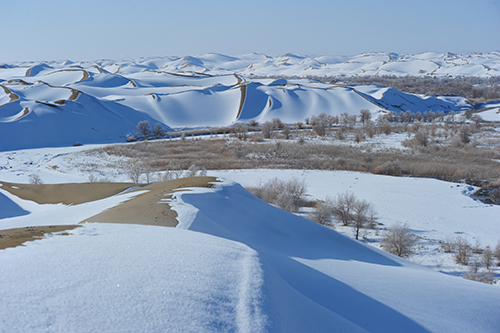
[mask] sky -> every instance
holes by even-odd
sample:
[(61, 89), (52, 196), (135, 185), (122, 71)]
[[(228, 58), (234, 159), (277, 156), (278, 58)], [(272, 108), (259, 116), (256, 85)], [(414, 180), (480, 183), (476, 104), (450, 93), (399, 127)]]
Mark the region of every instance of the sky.
[(415, 0), (411, 1), (391, 0), (309, 0), (305, 1), (293, 0), (186, 0), (182, 1), (158, 0), (15, 0), (0, 0), (0, 24), (3, 32), (0, 44), (0, 63), (13, 61), (127, 59), (143, 57), (199, 55), (209, 52), (236, 55), (254, 52), (275, 56), (289, 52), (302, 55), (353, 55), (366, 52), (418, 53), (428, 51), (462, 53), (500, 51), (500, 0)]

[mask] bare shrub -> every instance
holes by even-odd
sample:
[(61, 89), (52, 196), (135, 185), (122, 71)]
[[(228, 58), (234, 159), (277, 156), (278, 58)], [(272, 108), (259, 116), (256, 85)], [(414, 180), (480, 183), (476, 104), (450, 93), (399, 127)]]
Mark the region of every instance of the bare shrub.
[(141, 137), (146, 138), (150, 137), (152, 133), (152, 129), (149, 123), (149, 121), (145, 120), (143, 121), (139, 121), (137, 125), (137, 130), (138, 130)]
[(468, 270), (464, 276), (464, 278), (469, 280), (476, 281), (484, 283), (493, 284), (494, 280), (494, 275), (493, 271), (489, 270), (490, 269), (482, 270), (480, 268), (480, 263), (476, 261), (474, 262), (473, 262), (469, 265)]
[(286, 140), (290, 139), (291, 135), (291, 131), (290, 127), (289, 127), (285, 125), (285, 126), (282, 131), (283, 136)]
[(313, 116), (311, 119), (311, 124), (313, 125), (313, 129), (314, 131), (317, 135), (322, 137), (326, 135), (326, 130), (330, 125), (332, 121), (329, 116), (325, 113), (321, 113), (321, 114), (317, 116)]
[(475, 241), (475, 243), (471, 248), (472, 253), (477, 254), (482, 254), (483, 252), (483, 250), (481, 246), (480, 240), (476, 238)]
[(268, 121), (264, 123), (262, 127), (262, 133), (263, 137), (267, 139), (271, 138), (273, 130), (273, 123), (272, 123)]
[(274, 118), (272, 119), (273, 127), (279, 129), (285, 128), (284, 127), (285, 125), (280, 118)]
[(41, 178), (38, 174), (33, 174), (29, 175), (29, 183), (32, 184), (43, 184), (43, 182)]
[(493, 255), (497, 260), (498, 261), (497, 266), (500, 266), (500, 240), (495, 247), (494, 252), (493, 250)]
[(429, 134), (426, 129), (422, 127), (415, 133), (415, 140), (418, 145), (426, 147), (429, 141)]
[(140, 176), (141, 176), (143, 172), (142, 167), (140, 164), (141, 163), (134, 162), (129, 166), (128, 173), (128, 177), (135, 183), (139, 183)]
[(471, 129), (469, 125), (467, 124), (462, 124), (459, 128), (458, 132), (458, 136), (460, 141), (462, 144), (466, 144), (470, 143), (471, 139)]
[(360, 116), (359, 114), (360, 121), (364, 124), (370, 120), (371, 118), (371, 114), (369, 110), (367, 109), (361, 109), (360, 112)]
[(339, 223), (341, 222), (343, 226), (347, 226), (351, 224), (354, 218), (353, 214), (353, 210), (357, 200), (353, 193), (349, 192), (346, 192), (338, 195), (336, 199), (332, 201), (332, 212)]
[(388, 229), (385, 233), (380, 242), (382, 249), (388, 252), (401, 257), (405, 258), (413, 254), (414, 250), (414, 246), (417, 238), (411, 231), (406, 224), (398, 224)]
[(186, 172), (186, 177), (187, 177), (206, 176), (207, 172), (207, 170), (195, 164), (192, 164), (188, 169)]
[(146, 180), (146, 184), (148, 184), (152, 183), (153, 171), (153, 170), (150, 164), (144, 163), (141, 168), (145, 176)]
[(154, 127), (152, 133), (153, 131), (153, 136), (156, 138), (160, 138), (165, 136), (166, 135), (166, 131), (163, 126), (159, 123), (155, 123)]
[(240, 140), (246, 140), (248, 137), (248, 127), (246, 124), (240, 123), (242, 124), (237, 124), (233, 126), (232, 130), (231, 130), (234, 135)]
[(451, 240), (447, 240), (445, 241), (441, 241), (441, 242), (440, 246), (442, 250), (446, 253), (453, 253), (455, 248), (455, 242)]
[(249, 121), (248, 124), (249, 127), (255, 127), (259, 126), (259, 124), (257, 120), (253, 119)]
[(88, 182), (91, 183), (97, 182), (97, 177), (93, 174), (91, 173), (88, 178)]
[(364, 131), (362, 128), (359, 128), (355, 130), (354, 137), (354, 142), (358, 143), (362, 142), (365, 138)]
[(370, 120), (365, 123), (365, 131), (366, 135), (370, 138), (373, 138), (375, 134), (376, 130), (375, 126), (373, 122), (373, 121)]
[(331, 224), (332, 219), (331, 214), (332, 216), (331, 209), (331, 203), (328, 199), (326, 202), (318, 202), (314, 210), (309, 216), (309, 218), (313, 221), (318, 223), (322, 225), (327, 225)]
[(357, 200), (354, 205), (354, 214), (353, 218), (355, 235), (356, 240), (358, 240), (359, 234), (361, 228), (365, 228), (370, 225), (373, 226), (375, 218), (375, 212), (374, 208), (372, 204), (364, 200)]
[(482, 258), (482, 260), (486, 268), (487, 269), (488, 269), (492, 266), (493, 262), (493, 251), (489, 248), (491, 247), (487, 246), (484, 251)]
[(390, 135), (392, 131), (391, 125), (389, 121), (386, 119), (384, 119), (380, 125), (380, 127), (383, 133), (387, 135)]
[(261, 186), (254, 194), (258, 196), (265, 201), (275, 205), (284, 210), (291, 212), (297, 213), (303, 201), (303, 196), (306, 190), (305, 180), (301, 181), (295, 178), (285, 181), (280, 180), (277, 178), (273, 178)]
[(455, 263), (462, 265), (467, 265), (469, 261), (471, 254), (471, 249), (470, 245), (467, 240), (461, 237), (457, 237), (457, 239), (455, 243), (455, 247), (456, 251), (454, 254), (454, 257)]

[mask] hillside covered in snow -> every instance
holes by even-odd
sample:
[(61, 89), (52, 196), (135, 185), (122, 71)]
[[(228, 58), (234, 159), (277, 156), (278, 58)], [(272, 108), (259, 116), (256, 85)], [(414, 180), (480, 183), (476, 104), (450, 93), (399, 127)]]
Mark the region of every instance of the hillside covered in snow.
[[(307, 57), (288, 54), (272, 58), (262, 54), (250, 54), (234, 57), (217, 54), (207, 54), (199, 56), (153, 58), (122, 61), (101, 60), (90, 62), (70, 62), (11, 63), (0, 65), (0, 150), (50, 146), (64, 146), (80, 143), (98, 143), (125, 142), (127, 135), (135, 135), (137, 122), (145, 120), (152, 125), (158, 123), (165, 129), (222, 126), (251, 121), (263, 122), (278, 118), (287, 123), (294, 123), (322, 113), (337, 115), (344, 113), (358, 114), (361, 109), (368, 109), (373, 115), (386, 111), (402, 112), (451, 111), (458, 112), (472, 108), (465, 98), (415, 95), (402, 92), (391, 88), (375, 86), (349, 86), (325, 83), (304, 77), (377, 75), (458, 76), (471, 76), (486, 77), (500, 75), (500, 54), (494, 52), (485, 54), (456, 55), (452, 54), (424, 53), (413, 55), (400, 55), (389, 53), (371, 53), (348, 57)], [(289, 76), (295, 79), (269, 79), (274, 76)]]

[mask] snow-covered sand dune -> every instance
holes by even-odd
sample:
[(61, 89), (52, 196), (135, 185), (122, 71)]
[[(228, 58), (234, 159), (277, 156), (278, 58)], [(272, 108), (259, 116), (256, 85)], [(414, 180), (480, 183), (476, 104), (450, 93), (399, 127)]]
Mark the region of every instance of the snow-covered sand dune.
[[(0, 330), (12, 332), (37, 331), (191, 331), (296, 332), (312, 331), (373, 332), (401, 331), (418, 332), (495, 332), (500, 324), (497, 310), (500, 305), (500, 291), (496, 287), (440, 274), (345, 237), (332, 230), (266, 204), (232, 181), (221, 181), (212, 188), (190, 188), (174, 192), (168, 202), (178, 213), (179, 224), (177, 228), (137, 225), (88, 223), (69, 232), (70, 236), (54, 235), (19, 247), (0, 250), (0, 299)], [(84, 204), (72, 206), (73, 213), (89, 210)], [(123, 200), (101, 204), (102, 210)]]
[(130, 61), (54, 62), (6, 64), (0, 67), (0, 150), (50, 146), (67, 146), (79, 142), (86, 143), (123, 142), (126, 136), (136, 134), (136, 124), (142, 120), (162, 124), (165, 128), (219, 126), (252, 120), (263, 122), (277, 117), (286, 122), (293, 123), (323, 112), (334, 115), (343, 113), (358, 114), (360, 109), (369, 109), (374, 115), (381, 110), (398, 112), (459, 111), (470, 108), (463, 98), (424, 97), (375, 86), (349, 87), (337, 86), (304, 79), (288, 80), (254, 79), (255, 75), (293, 75), (299, 77), (306, 75), (350, 75), (391, 74), (404, 75), (430, 71), (436, 76), (452, 74), (486, 76), (500, 74), (500, 55), (494, 52), (486, 54), (455, 55), (445, 54), (398, 55), (392, 54), (363, 54), (351, 58), (305, 57), (287, 54), (273, 58), (256, 54), (231, 57), (215, 54), (209, 54), (196, 57), (139, 59)]

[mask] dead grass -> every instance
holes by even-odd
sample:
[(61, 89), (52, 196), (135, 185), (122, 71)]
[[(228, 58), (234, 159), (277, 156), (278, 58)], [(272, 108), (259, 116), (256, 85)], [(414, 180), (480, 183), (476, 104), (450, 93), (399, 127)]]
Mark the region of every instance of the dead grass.
[[(133, 144), (109, 146), (98, 150), (98, 153), (128, 157), (148, 163), (154, 171), (168, 170), (173, 160), (180, 169), (188, 169), (193, 163), (208, 170), (266, 168), (322, 170), (346, 170), (398, 176), (410, 176), (434, 178), (449, 181), (464, 181), (470, 184), (481, 185), (500, 179), (500, 155), (499, 149), (475, 147), (468, 145), (456, 147), (433, 144), (417, 149), (378, 148), (368, 145), (358, 145), (329, 140), (313, 140), (294, 141), (284, 140), (259, 142), (255, 140), (239, 141), (228, 139), (188, 139), (184, 141), (178, 140), (149, 141)], [(95, 154), (95, 150), (88, 153)]]

